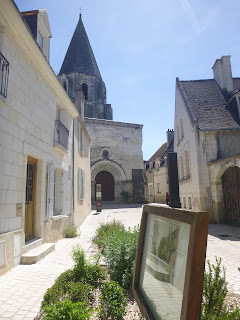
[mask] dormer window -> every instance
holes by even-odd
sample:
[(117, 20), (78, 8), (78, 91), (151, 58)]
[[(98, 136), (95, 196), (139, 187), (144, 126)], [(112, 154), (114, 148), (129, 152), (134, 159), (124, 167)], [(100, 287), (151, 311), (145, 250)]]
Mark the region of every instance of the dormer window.
[(82, 89), (84, 94), (85, 100), (88, 100), (88, 85), (85, 83), (82, 84)]

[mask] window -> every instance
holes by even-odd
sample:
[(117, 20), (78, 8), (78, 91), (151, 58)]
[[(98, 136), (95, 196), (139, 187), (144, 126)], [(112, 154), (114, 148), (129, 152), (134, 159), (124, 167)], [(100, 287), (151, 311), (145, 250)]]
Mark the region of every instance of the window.
[(189, 162), (189, 152), (187, 151), (185, 151), (185, 162), (186, 174), (186, 178), (189, 178), (190, 177)]
[(37, 38), (37, 42), (41, 50), (43, 51), (43, 38), (42, 34), (38, 31)]
[(8, 79), (9, 73), (9, 63), (6, 59), (2, 54), (0, 51), (0, 93), (5, 99), (7, 96)]
[(154, 186), (150, 185), (150, 191), (149, 192), (151, 197), (153, 194), (153, 187)]
[(67, 84), (65, 79), (63, 82), (63, 87), (66, 92), (67, 92)]
[(188, 203), (189, 209), (192, 209), (192, 202), (191, 197), (188, 197)]
[(81, 153), (84, 154), (84, 150), (83, 139), (83, 130), (81, 126), (80, 121), (78, 121), (78, 148)]
[(177, 126), (177, 140), (178, 144), (180, 141), (179, 128), (178, 124)]
[(180, 168), (181, 180), (185, 179), (184, 178), (184, 169), (183, 160), (183, 156), (180, 156)]
[(82, 200), (84, 199), (85, 191), (85, 172), (80, 168), (78, 168), (78, 197), (81, 201)]
[(183, 120), (181, 117), (180, 122), (180, 126), (181, 140), (184, 136), (183, 125)]
[(183, 197), (183, 206), (186, 210), (186, 197)]
[(62, 210), (62, 170), (60, 169), (55, 169), (54, 172), (54, 180), (53, 199), (53, 215), (60, 215)]
[(88, 85), (85, 83), (82, 84), (82, 89), (84, 94), (85, 100), (88, 100)]

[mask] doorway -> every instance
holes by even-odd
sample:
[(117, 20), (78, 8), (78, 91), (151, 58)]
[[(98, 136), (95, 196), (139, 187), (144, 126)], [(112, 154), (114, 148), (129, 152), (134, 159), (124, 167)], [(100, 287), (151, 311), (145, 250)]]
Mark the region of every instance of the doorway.
[(229, 167), (224, 173), (222, 177), (222, 184), (223, 194), (225, 209), (225, 222), (234, 225), (240, 225), (240, 168), (236, 167)]
[(34, 238), (34, 234), (35, 214), (35, 202), (36, 180), (36, 176), (37, 160), (33, 158), (29, 157), (28, 158), (27, 166), (26, 187), (25, 208), (25, 241), (28, 241)]
[(112, 175), (112, 174), (107, 171), (102, 171), (98, 173), (95, 179), (96, 183), (97, 184), (101, 184), (102, 188), (102, 201), (114, 201), (114, 179)]

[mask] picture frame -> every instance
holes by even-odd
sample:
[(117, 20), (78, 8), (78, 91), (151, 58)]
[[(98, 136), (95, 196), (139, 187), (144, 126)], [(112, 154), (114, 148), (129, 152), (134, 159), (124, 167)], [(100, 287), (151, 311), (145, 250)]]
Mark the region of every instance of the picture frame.
[(201, 301), (206, 252), (209, 218), (208, 212), (172, 208), (165, 205), (155, 205), (144, 205), (142, 215), (138, 244), (136, 255), (133, 282), (132, 287), (133, 291), (133, 295), (136, 300), (144, 318), (148, 320), (194, 320), (200, 318)]

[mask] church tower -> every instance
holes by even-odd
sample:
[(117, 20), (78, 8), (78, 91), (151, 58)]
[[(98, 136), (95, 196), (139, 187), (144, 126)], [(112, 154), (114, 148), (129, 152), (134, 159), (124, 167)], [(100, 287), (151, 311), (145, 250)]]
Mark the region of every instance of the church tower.
[[(93, 202), (96, 198), (96, 184), (101, 184), (102, 188), (102, 201), (121, 201), (125, 200), (123, 194), (131, 195), (130, 201), (135, 202), (143, 202), (145, 199), (145, 193), (147, 185), (144, 179), (142, 147), (142, 125), (136, 124), (113, 121), (111, 105), (106, 103), (106, 88), (97, 65), (93, 52), (80, 15), (79, 20), (69, 46), (58, 77), (62, 85), (78, 108), (79, 90), (84, 96), (84, 123), (89, 135), (91, 139), (90, 150), (91, 174), (91, 193)], [(82, 115), (82, 109), (78, 111)]]
[(72, 101), (76, 102), (76, 90), (82, 90), (85, 98), (84, 107), (84, 116), (90, 118), (94, 118), (110, 120), (113, 118), (111, 105), (106, 103), (106, 88), (97, 65), (88, 37), (83, 24), (81, 15), (80, 13), (79, 20), (69, 46), (66, 54), (58, 77), (62, 85), (67, 92)]

